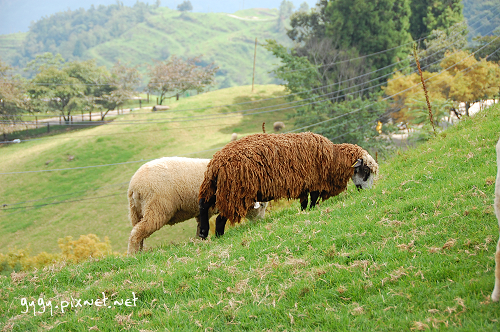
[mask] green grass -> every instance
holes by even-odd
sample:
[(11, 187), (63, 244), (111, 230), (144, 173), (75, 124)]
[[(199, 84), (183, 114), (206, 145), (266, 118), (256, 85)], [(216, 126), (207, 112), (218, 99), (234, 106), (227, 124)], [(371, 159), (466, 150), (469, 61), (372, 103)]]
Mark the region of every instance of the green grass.
[[(0, 279), (0, 318), (4, 329), (17, 331), (34, 330), (86, 331), (90, 328), (105, 330), (250, 331), (403, 331), (432, 329), (460, 331), (499, 331), (500, 305), (489, 300), (494, 280), (494, 252), (499, 228), (492, 208), (496, 167), (494, 147), (500, 133), (500, 108), (495, 106), (457, 125), (417, 148), (402, 153), (380, 164), (381, 173), (372, 190), (357, 191), (351, 184), (346, 192), (321, 204), (314, 210), (300, 213), (298, 203), (270, 214), (262, 221), (228, 229), (222, 238), (163, 245), (133, 257), (111, 257), (75, 265), (47, 268), (42, 271), (15, 274)], [(54, 307), (64, 302), (102, 298), (105, 293), (109, 307), (90, 306), (67, 308), (64, 313)], [(52, 301), (53, 313), (34, 313), (20, 304), (22, 299)], [(131, 299), (134, 293), (137, 300), (128, 307), (115, 305), (110, 301)]]
[[(197, 110), (163, 113), (154, 113), (136, 108), (131, 115), (119, 115), (111, 124), (61, 133), (55, 130), (49, 137), (36, 136), (42, 134), (33, 130), (21, 135), (12, 135), (13, 138), (39, 138), (32, 141), (0, 147), (0, 173), (39, 170), (59, 169), (133, 161), (141, 161), (136, 163), (97, 168), (39, 173), (0, 175), (0, 252), (6, 253), (9, 247), (25, 247), (29, 242), (34, 253), (45, 251), (58, 252), (57, 239), (70, 235), (76, 238), (83, 234), (95, 233), (102, 239), (108, 235), (115, 251), (125, 252), (131, 228), (127, 214), (128, 205), (126, 194), (128, 182), (136, 170), (147, 160), (167, 156), (176, 156), (217, 148), (230, 141), (233, 132), (243, 135), (261, 131), (262, 122), (266, 121), (268, 130), (272, 130), (272, 122), (285, 119), (290, 110), (247, 116), (237, 116), (200, 121), (191, 116), (214, 115), (224, 112), (267, 106), (284, 102), (283, 98), (226, 108), (198, 109), (204, 107), (229, 104), (256, 99), (283, 96), (283, 88), (275, 85), (255, 86), (255, 93), (251, 94), (251, 87), (247, 86), (216, 91), (171, 101), (171, 110), (193, 109)], [(163, 228), (147, 240), (147, 244), (153, 246), (163, 243), (185, 241), (196, 233), (195, 220)], [(146, 120), (166, 121), (175, 117), (187, 121), (167, 123), (142, 123)], [(210, 158), (215, 150), (194, 154), (187, 157)], [(46, 131), (45, 127), (37, 131)]]

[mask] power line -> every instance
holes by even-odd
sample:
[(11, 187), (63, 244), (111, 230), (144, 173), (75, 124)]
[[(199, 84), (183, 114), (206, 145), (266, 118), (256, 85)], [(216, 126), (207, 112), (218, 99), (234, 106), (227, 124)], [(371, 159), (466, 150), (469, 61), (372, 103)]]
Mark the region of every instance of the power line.
[[(392, 75), (392, 72), (366, 82), (327, 93), (322, 95), (318, 95), (305, 99), (297, 100), (276, 105), (265, 106), (257, 108), (220, 113), (215, 115), (214, 114), (194, 116), (189, 116), (179, 117), (171, 119), (158, 121), (154, 119), (142, 120), (135, 120), (132, 122), (128, 122), (112, 123), (112, 125), (144, 124), (181, 122), (203, 120), (218, 118), (222, 118), (228, 114), (234, 114), (248, 112), (298, 103), (302, 103), (306, 101), (312, 100), (345, 91), (351, 90), (357, 87), (362, 86), (385, 77)], [(111, 124), (107, 121), (96, 121), (92, 122), (76, 123), (69, 124), (65, 123), (60, 125), (81, 126), (95, 126), (101, 124)], [(383, 82), (355, 92), (357, 93), (372, 89), (376, 87), (384, 85), (387, 82)], [(325, 101), (331, 101), (331, 99), (325, 99), (323, 100), (315, 101), (310, 103), (297, 105), (296, 107), (301, 107)], [(272, 112), (295, 108), (295, 107), (280, 108), (269, 111)], [(439, 59), (422, 68), (426, 68), (440, 61), (442, 61)], [(339, 84), (339, 82), (333, 84), (321, 87), (316, 89), (328, 87)], [(339, 99), (348, 95), (347, 94), (335, 97), (334, 99)], [(258, 114), (267, 112), (255, 112), (247, 114), (248, 115)], [(17, 123), (11, 121), (7, 122), (0, 121), (0, 123)], [(423, 59), (426, 59), (436, 54), (436, 52)], [(366, 75), (361, 75), (352, 79), (355, 79)], [(152, 114), (150, 113), (134, 113), (137, 114)], [(346, 82), (352, 80), (351, 78), (342, 82)], [(182, 121), (178, 119), (185, 119), (186, 118), (190, 119)], [(24, 124), (28, 124), (31, 122), (21, 122)], [(410, 65), (402, 68), (402, 69), (410, 67)], [(3, 143), (11, 143), (13, 142), (7, 141)]]
[[(355, 87), (347, 87), (347, 88), (316, 96), (306, 99), (291, 102), (278, 105), (274, 105), (253, 109), (222, 113), (225, 114), (240, 113), (269, 108), (278, 106), (285, 105), (302, 102), (315, 99), (326, 96), (343, 91), (351, 89)], [(290, 107), (274, 109), (269, 111), (248, 113), (249, 114), (242, 114), (242, 116), (259, 114), (279, 111), (293, 108), (298, 107), (303, 107), (308, 105), (331, 101), (331, 99), (320, 99), (309, 103), (305, 103)], [(198, 119), (192, 119), (193, 115), (189, 117), (183, 117), (160, 121), (146, 120), (149, 122), (132, 122), (135, 124), (150, 124), (182, 122), (191, 121), (198, 121)], [(229, 116), (221, 116), (219, 113), (214, 115), (204, 115), (200, 116), (203, 120), (224, 118)], [(357, 92), (360, 92), (374, 88), (378, 86), (384, 85), (386, 83), (380, 83), (377, 85), (373, 86), (363, 89)], [(299, 128), (292, 130), (295, 131), (300, 130), (312, 127), (313, 125), (308, 126)], [(432, 65), (442, 60), (437, 60), (422, 68), (425, 68)], [(130, 122), (122, 122), (118, 124), (125, 125), (131, 124)], [(329, 119), (322, 121), (327, 122), (336, 119), (337, 117)], [(76, 124), (79, 125), (96, 125), (91, 123), (86, 124)], [(334, 99), (337, 99), (347, 95), (346, 95), (334, 97)], [(188, 118), (188, 120), (178, 120), (178, 119)], [(11, 141), (7, 141), (6, 143), (14, 143)]]

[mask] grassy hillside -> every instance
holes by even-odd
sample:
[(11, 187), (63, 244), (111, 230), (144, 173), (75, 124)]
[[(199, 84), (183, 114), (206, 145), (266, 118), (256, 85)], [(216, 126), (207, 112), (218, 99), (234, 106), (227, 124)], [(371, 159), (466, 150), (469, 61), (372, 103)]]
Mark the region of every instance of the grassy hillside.
[[(120, 21), (120, 26), (125, 26), (123, 33), (110, 40), (104, 38), (102, 42), (83, 51), (75, 51), (75, 37), (63, 42), (52, 51), (62, 53), (64, 58), (69, 60), (82, 59), (96, 59), (98, 64), (110, 67), (118, 60), (138, 67), (142, 73), (147, 74), (147, 64), (153, 64), (153, 59), (160, 60), (166, 59), (171, 55), (190, 57), (201, 55), (206, 63), (215, 62), (220, 68), (217, 79), (217, 87), (240, 86), (252, 83), (255, 37), (261, 43), (265, 43), (265, 39), (275, 39), (285, 44), (289, 43), (285, 31), (277, 29), (278, 10), (254, 9), (240, 11), (234, 14), (218, 13), (201, 13), (181, 12), (164, 7), (156, 8), (142, 23), (126, 22)], [(30, 59), (19, 59), (22, 45), (25, 41), (27, 34), (0, 35), (0, 49), (10, 50), (6, 53), (2, 53), (1, 58), (11, 64), (22, 66)], [(259, 84), (275, 83), (277, 81), (269, 73), (277, 61), (273, 55), (260, 46), (257, 52), (257, 61), (255, 82)], [(79, 22), (66, 22), (71, 27)], [(81, 58), (75, 55), (81, 53)]]
[(23, 42), (26, 37), (27, 33), (12, 33), (14, 34), (0, 35), (0, 59), (8, 63), (15, 63), (17, 58), (15, 57), (19, 57), (19, 53), (22, 47)]
[[(78, 265), (60, 266), (30, 273), (20, 273), (0, 279), (0, 318), (4, 329), (17, 331), (46, 329), (83, 331), (90, 330), (112, 330), (239, 331), (243, 330), (298, 331), (400, 331), (436, 329), (464, 331), (499, 331), (500, 305), (488, 299), (493, 287), (494, 249), (498, 234), (498, 226), (492, 207), (496, 166), (494, 148), (500, 133), (500, 108), (495, 106), (461, 123), (416, 149), (402, 153), (381, 165), (381, 174), (373, 189), (358, 192), (351, 184), (346, 192), (323, 203), (311, 212), (299, 212), (298, 205), (270, 214), (264, 221), (229, 229), (222, 238), (167, 245), (133, 257), (104, 258)], [(99, 298), (99, 306), (82, 305), (84, 301)], [(48, 306), (42, 314), (42, 302), (51, 301), (53, 312)], [(34, 302), (33, 306), (23, 305), (23, 298)]]
[[(96, 233), (101, 239), (108, 235), (115, 251), (125, 252), (131, 228), (127, 218), (127, 194), (128, 182), (136, 170), (147, 160), (166, 156), (211, 157), (215, 150), (230, 141), (231, 133), (236, 132), (242, 135), (261, 131), (262, 122), (266, 122), (270, 131), (275, 121), (286, 121), (286, 114), (292, 110), (264, 113), (248, 116), (238, 114), (203, 120), (198, 117), (206, 115), (218, 116), (222, 113), (283, 103), (283, 98), (266, 101), (232, 106), (227, 108), (197, 109), (204, 107), (232, 104), (261, 99), (283, 96), (283, 88), (277, 85), (257, 86), (253, 95), (249, 86), (220, 90), (180, 100), (171, 104), (173, 112), (143, 114), (136, 108), (132, 115), (123, 115), (109, 125), (71, 132), (14, 145), (0, 147), (0, 173), (57, 169), (135, 161), (139, 162), (106, 167), (49, 172), (0, 175), (0, 206), (8, 204), (0, 210), (0, 252), (6, 253), (9, 246), (25, 247), (29, 242), (34, 253), (43, 251), (58, 252), (57, 239), (69, 235), (77, 238), (80, 234)], [(157, 245), (162, 242), (183, 241), (195, 235), (195, 220), (160, 230), (147, 241), (148, 245)], [(174, 112), (182, 109), (196, 109), (189, 111)], [(268, 111), (274, 108), (266, 108), (259, 111)], [(179, 122), (167, 122), (175, 119)], [(75, 156), (71, 162), (69, 156)]]

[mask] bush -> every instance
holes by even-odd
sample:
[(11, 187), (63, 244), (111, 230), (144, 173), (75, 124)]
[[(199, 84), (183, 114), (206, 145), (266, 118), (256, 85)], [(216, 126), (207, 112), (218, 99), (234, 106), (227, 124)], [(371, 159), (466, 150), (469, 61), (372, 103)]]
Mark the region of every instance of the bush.
[(60, 253), (52, 254), (45, 252), (40, 253), (31, 257), (31, 248), (28, 246), (22, 249), (14, 248), (10, 248), (7, 254), (0, 253), (0, 275), (9, 275), (13, 272), (25, 271), (36, 268), (39, 269), (51, 264), (54, 264), (60, 261), (67, 261), (73, 263), (78, 263), (93, 257), (104, 257), (113, 254), (109, 238), (105, 237), (103, 242), (95, 234), (81, 235), (79, 239), (75, 240), (70, 236), (58, 239), (58, 245), (62, 252)]

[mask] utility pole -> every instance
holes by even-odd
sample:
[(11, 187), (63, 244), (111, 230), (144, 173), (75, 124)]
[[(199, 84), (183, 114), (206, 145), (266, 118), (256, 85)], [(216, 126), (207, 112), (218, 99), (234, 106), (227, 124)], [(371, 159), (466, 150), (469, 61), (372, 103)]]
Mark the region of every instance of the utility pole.
[(255, 38), (255, 46), (254, 57), (253, 70), (252, 87), (252, 94), (254, 91), (254, 85), (255, 73), (256, 59), (257, 43), (257, 38)]

